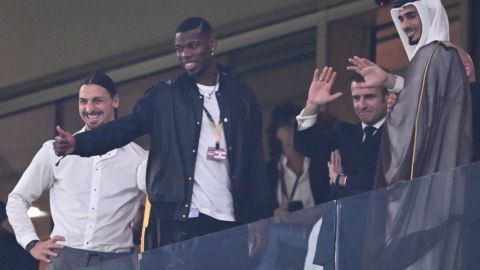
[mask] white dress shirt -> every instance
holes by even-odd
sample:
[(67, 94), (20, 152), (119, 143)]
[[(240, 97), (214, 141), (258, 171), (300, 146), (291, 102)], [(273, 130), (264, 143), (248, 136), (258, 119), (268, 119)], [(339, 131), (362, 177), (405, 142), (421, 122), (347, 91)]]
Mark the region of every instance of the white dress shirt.
[(39, 239), (27, 212), (32, 202), (39, 198), (44, 191), (49, 190), (50, 194), (50, 207), (54, 226), (51, 236), (59, 235), (65, 237), (64, 245), (74, 248), (104, 252), (129, 252), (133, 245), (131, 224), (137, 214), (142, 196), (141, 188), (145, 189), (145, 166), (140, 166), (147, 156), (147, 152), (133, 142), (121, 148), (115, 149), (101, 156), (95, 156), (87, 158), (71, 155), (64, 158), (56, 165), (61, 158), (55, 155), (53, 147), (53, 141), (47, 141), (38, 152), (24, 173), (14, 189), (9, 195), (7, 205), (7, 213), (18, 242), (24, 247), (31, 241)]

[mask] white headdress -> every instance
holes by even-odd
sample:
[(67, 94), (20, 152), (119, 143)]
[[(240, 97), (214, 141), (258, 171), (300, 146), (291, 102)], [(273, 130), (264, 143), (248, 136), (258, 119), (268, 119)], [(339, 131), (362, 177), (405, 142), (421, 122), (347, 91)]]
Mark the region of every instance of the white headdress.
[[(416, 1), (402, 1), (406, 3), (399, 7), (391, 9), (391, 15), (407, 54), (410, 61), (413, 58), (415, 54), (422, 46), (430, 43), (435, 40), (442, 41), (450, 41), (449, 30), (449, 23), (447, 14), (440, 0), (418, 0)], [(416, 8), (422, 22), (422, 35), (417, 45), (409, 45), (407, 34), (402, 30), (401, 23), (398, 17), (401, 10), (408, 5), (414, 5)]]

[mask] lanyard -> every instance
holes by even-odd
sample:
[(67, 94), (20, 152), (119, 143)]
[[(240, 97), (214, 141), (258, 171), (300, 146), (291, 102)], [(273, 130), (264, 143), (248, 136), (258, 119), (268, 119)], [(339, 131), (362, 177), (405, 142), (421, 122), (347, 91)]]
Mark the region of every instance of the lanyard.
[(215, 129), (215, 148), (218, 149), (220, 148), (220, 142), (222, 134), (223, 124), (223, 122), (220, 118), (218, 125), (216, 125), (214, 120), (212, 116), (207, 109), (203, 105), (203, 110), (204, 110), (207, 116), (207, 117)]
[(290, 194), (290, 196), (288, 196), (286, 188), (285, 174), (284, 170), (283, 163), (280, 163), (281, 185), (283, 195), (288, 199), (288, 202), (291, 202), (297, 189), (300, 178), (303, 174), (303, 173), (296, 177), (296, 179), (294, 183), (294, 185)]

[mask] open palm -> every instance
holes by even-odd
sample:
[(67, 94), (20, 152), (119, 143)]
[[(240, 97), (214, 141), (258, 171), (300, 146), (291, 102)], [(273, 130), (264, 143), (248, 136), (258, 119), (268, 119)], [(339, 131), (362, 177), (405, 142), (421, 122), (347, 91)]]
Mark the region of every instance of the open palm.
[(308, 102), (313, 104), (320, 105), (328, 103), (336, 99), (342, 95), (341, 91), (336, 93), (331, 94), (331, 89), (336, 77), (336, 72), (334, 72), (332, 67), (325, 66), (322, 70), (316, 69), (309, 89), (308, 98)]
[(385, 87), (385, 84), (388, 78), (388, 73), (376, 64), (365, 58), (361, 58), (356, 56), (347, 60), (352, 64), (346, 68), (350, 70), (354, 71), (364, 77), (365, 82), (357, 83), (357, 87), (363, 88), (380, 87)]

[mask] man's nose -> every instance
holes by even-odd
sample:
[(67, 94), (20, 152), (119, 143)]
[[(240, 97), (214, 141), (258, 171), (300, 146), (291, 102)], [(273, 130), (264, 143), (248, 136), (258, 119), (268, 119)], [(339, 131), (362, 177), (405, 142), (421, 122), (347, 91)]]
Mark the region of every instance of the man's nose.
[(190, 50), (187, 48), (183, 50), (182, 51), (180, 54), (180, 56), (183, 58), (192, 56), (191, 55), (191, 50)]
[(368, 106), (367, 101), (366, 103), (365, 99), (362, 98), (360, 99), (358, 104), (360, 109), (366, 109)]
[(406, 31), (409, 27), (410, 29), (410, 24), (408, 19), (406, 19), (402, 21), (401, 24), (403, 30)]
[(87, 113), (90, 113), (94, 111), (95, 109), (95, 107), (93, 103), (89, 102), (86, 104), (86, 109)]

